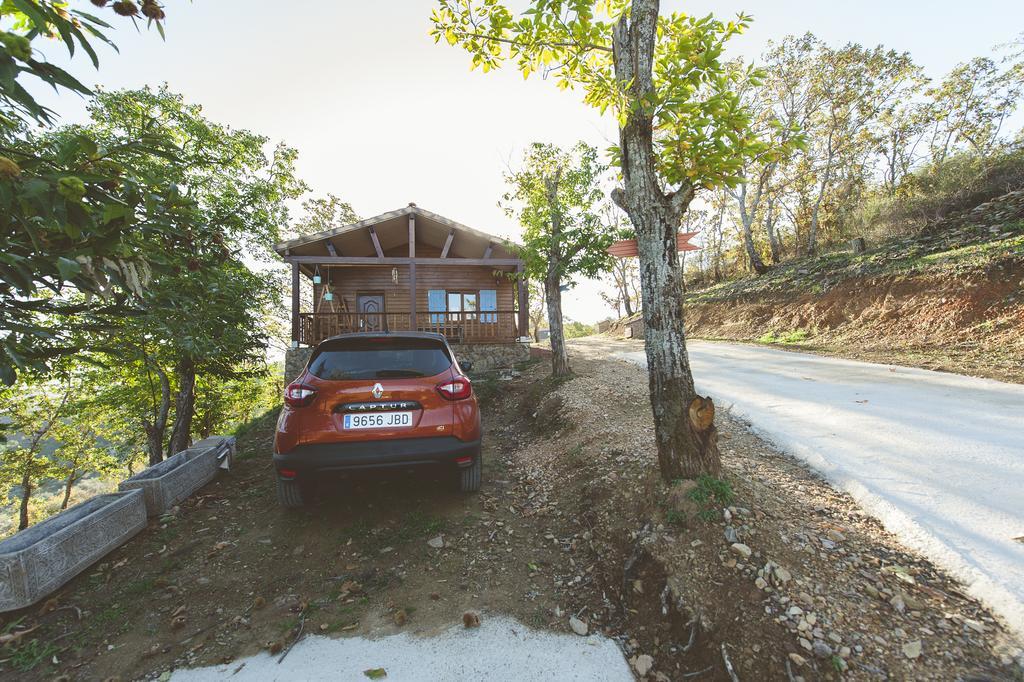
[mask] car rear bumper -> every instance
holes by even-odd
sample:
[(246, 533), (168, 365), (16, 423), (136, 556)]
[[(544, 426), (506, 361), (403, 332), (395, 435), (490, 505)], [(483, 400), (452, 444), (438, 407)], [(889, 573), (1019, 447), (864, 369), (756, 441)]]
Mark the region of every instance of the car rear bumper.
[(311, 444), (298, 446), (284, 454), (273, 454), (275, 469), (292, 471), (300, 475), (314, 472), (364, 470), (371, 469), (445, 465), (454, 467), (470, 465), (480, 454), (481, 444), (480, 440), (466, 442), (450, 436), (390, 440)]

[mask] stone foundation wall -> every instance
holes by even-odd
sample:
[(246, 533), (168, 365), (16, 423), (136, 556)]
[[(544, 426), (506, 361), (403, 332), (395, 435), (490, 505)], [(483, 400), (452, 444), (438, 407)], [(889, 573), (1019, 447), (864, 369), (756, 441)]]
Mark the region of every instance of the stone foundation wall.
[(284, 379), (286, 385), (296, 378), (302, 371), (312, 354), (313, 348), (309, 347), (301, 347), (294, 349), (287, 349), (285, 357), (285, 362)]
[(470, 361), (473, 366), (472, 373), (510, 368), (529, 359), (530, 355), (529, 344), (522, 342), (499, 344), (454, 344), (452, 348), (459, 362)]
[[(518, 363), (526, 361), (530, 356), (529, 344), (521, 342), (499, 344), (453, 344), (452, 348), (459, 361), (470, 361), (473, 365), (473, 373), (509, 368)], [(305, 347), (294, 349), (287, 349), (285, 359), (285, 384), (289, 383), (299, 375), (308, 361), (313, 349)]]

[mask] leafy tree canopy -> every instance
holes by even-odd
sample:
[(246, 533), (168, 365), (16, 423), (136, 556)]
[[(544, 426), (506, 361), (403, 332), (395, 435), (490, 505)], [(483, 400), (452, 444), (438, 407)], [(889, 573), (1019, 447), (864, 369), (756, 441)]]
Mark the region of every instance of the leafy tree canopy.
[[(161, 185), (144, 176), (125, 177), (123, 159), (147, 144), (135, 139), (110, 149), (81, 134), (35, 135), (28, 132), (30, 125), (53, 123), (53, 113), (37, 103), (22, 84), (31, 79), (80, 94), (91, 92), (61, 68), (37, 59), (31, 44), (42, 37), (60, 38), (73, 56), (84, 51), (95, 66), (99, 62), (90, 41), (109, 42), (101, 32), (110, 26), (97, 16), (48, 0), (4, 0), (0, 5), (0, 19), (7, 28), (0, 31), (0, 326), (6, 333), (0, 341), (0, 380), (10, 386), (18, 370), (33, 369), (45, 371), (52, 359), (75, 351), (67, 330), (54, 323), (54, 317), (117, 306), (127, 297), (139, 294), (161, 262), (146, 245), (154, 240), (175, 239), (180, 232), (176, 214), (189, 210), (190, 201), (177, 186)], [(132, 2), (116, 2), (109, 6), (114, 15), (146, 17), (160, 28), (164, 14), (158, 3), (146, 0), (141, 9)], [(81, 293), (91, 298), (68, 302), (67, 291)]]
[[(525, 78), (538, 72), (554, 79), (561, 89), (582, 88), (585, 102), (603, 111), (612, 111), (622, 127), (633, 113), (652, 116), (658, 172), (666, 189), (679, 185), (696, 188), (713, 188), (736, 183), (743, 178), (743, 160), (772, 152), (750, 127), (750, 114), (738, 95), (748, 84), (759, 85), (765, 74), (751, 66), (726, 66), (722, 56), (728, 40), (746, 29), (751, 19), (742, 13), (733, 21), (675, 13), (658, 16), (650, 85), (640, 96), (631, 79), (615, 73), (612, 48), (615, 23), (628, 10), (629, 0), (576, 1), (562, 0), (536, 0), (517, 18), (507, 6), (495, 0), (441, 0), (432, 15), (433, 39), (462, 47), (471, 55), (473, 67), (488, 71), (512, 60)], [(615, 163), (622, 164), (619, 149), (614, 149)]]
[(596, 210), (604, 197), (598, 182), (607, 168), (599, 162), (596, 149), (581, 142), (567, 152), (551, 144), (534, 143), (525, 151), (521, 169), (505, 175), (511, 189), (504, 195), (505, 211), (519, 221), (523, 228), (520, 253), (524, 260), (528, 277), (544, 280), (553, 274), (560, 282), (572, 283), (575, 276), (592, 277), (610, 267), (610, 257), (605, 251), (615, 236), (606, 228)]
[(361, 219), (350, 204), (342, 200), (331, 192), (324, 197), (307, 198), (302, 204), (303, 215), (293, 222), (291, 229), (291, 236), (307, 236), (357, 222)]

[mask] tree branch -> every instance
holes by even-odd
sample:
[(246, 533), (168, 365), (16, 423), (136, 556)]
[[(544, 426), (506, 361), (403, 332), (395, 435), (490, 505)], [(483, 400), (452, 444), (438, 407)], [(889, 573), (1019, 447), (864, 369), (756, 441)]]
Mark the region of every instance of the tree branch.
[(528, 45), (530, 46), (552, 48), (575, 48), (582, 52), (593, 51), (605, 52), (609, 54), (613, 52), (612, 48), (604, 45), (563, 42), (532, 42), (527, 43), (513, 38), (506, 38), (468, 31), (455, 31), (456, 35), (461, 38), (475, 38), (487, 41), (502, 43), (521, 48)]

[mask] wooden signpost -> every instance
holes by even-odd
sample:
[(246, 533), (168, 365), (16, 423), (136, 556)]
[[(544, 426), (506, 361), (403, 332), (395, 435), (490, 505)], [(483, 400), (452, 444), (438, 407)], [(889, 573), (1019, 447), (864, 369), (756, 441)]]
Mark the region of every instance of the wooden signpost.
[[(615, 257), (620, 258), (634, 257), (638, 256), (638, 249), (636, 239), (628, 239), (614, 242), (607, 250), (607, 253)], [(689, 239), (697, 235), (697, 232), (681, 232), (677, 234), (677, 245), (678, 251), (688, 251), (697, 250), (701, 248), (689, 243)]]

